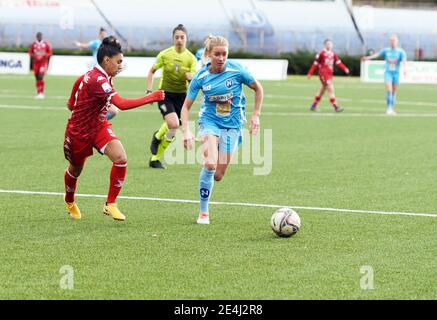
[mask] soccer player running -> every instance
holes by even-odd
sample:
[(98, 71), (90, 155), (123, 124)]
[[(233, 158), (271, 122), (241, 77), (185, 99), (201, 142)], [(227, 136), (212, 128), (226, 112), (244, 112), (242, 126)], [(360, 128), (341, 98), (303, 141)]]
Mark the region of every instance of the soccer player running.
[(254, 135), (258, 133), (260, 126), (260, 114), (263, 98), (263, 89), (261, 85), (246, 69), (236, 62), (227, 59), (229, 45), (228, 40), (220, 36), (210, 36), (206, 43), (205, 49), (210, 62), (196, 73), (190, 84), (189, 91), (182, 108), (181, 116), (184, 135), (184, 146), (188, 149), (192, 148), (194, 137), (189, 127), (189, 112), (200, 90), (204, 93), (203, 101), (199, 115), (199, 135), (201, 139), (204, 165), (200, 173), (199, 191), (200, 195), (200, 210), (197, 224), (210, 224), (208, 204), (212, 193), (214, 182), (222, 180), (230, 163), (233, 154), (241, 144), (243, 127), (246, 120), (246, 101), (243, 91), (243, 84), (251, 88), (255, 93), (254, 111), (249, 124), (250, 133)]
[(64, 145), (64, 155), (69, 162), (69, 166), (64, 174), (66, 207), (69, 214), (73, 219), (78, 220), (82, 217), (75, 200), (75, 194), (78, 178), (82, 171), (87, 157), (92, 156), (94, 147), (100, 153), (106, 155), (113, 163), (110, 175), (110, 184), (107, 199), (103, 209), (103, 213), (110, 216), (115, 220), (122, 221), (126, 219), (118, 208), (116, 202), (117, 197), (120, 192), (125, 180), (127, 165), (127, 157), (123, 146), (113, 131), (111, 126), (106, 117), (107, 110), (111, 103), (123, 110), (135, 108), (146, 104), (163, 100), (164, 96), (163, 91), (159, 90), (138, 99), (124, 99), (116, 92), (112, 85), (112, 79), (122, 69), (123, 53), (120, 44), (115, 37), (109, 37), (104, 39), (98, 51), (97, 56), (98, 65), (84, 75), (78, 78), (74, 84), (67, 106), (72, 111), (66, 127)]
[(159, 130), (155, 131), (152, 138), (150, 149), (152, 156), (149, 161), (149, 167), (159, 169), (166, 169), (161, 160), (166, 149), (175, 139), (176, 132), (180, 125), (180, 115), (182, 106), (186, 96), (188, 84), (196, 70), (196, 66), (197, 62), (195, 56), (186, 48), (187, 38), (187, 29), (180, 23), (173, 31), (173, 40), (174, 46), (162, 51), (158, 54), (156, 62), (149, 71), (147, 81), (147, 92), (151, 92), (153, 85), (153, 75), (158, 69), (163, 68), (163, 72), (160, 85), (160, 89), (165, 90), (165, 100), (158, 103), (159, 108), (164, 120)]
[(362, 57), (362, 60), (365, 61), (373, 59), (380, 57), (385, 60), (385, 71), (384, 78), (386, 90), (386, 98), (387, 106), (386, 115), (396, 115), (394, 108), (396, 99), (396, 93), (398, 89), (400, 81), (400, 69), (402, 64), (403, 71), (405, 77), (406, 73), (406, 63), (407, 57), (406, 52), (402, 49), (398, 47), (398, 39), (396, 35), (392, 35), (390, 38), (390, 47), (384, 49), (379, 52), (369, 56)]
[[(108, 37), (108, 34), (106, 30), (102, 27), (101, 27), (98, 34), (98, 38), (87, 43), (77, 42), (76, 40), (75, 45), (82, 49), (88, 49), (88, 48), (92, 50), (93, 59), (93, 63), (91, 65), (91, 69), (95, 67), (94, 66), (98, 64), (97, 59), (97, 53), (100, 46), (101, 45), (104, 38)], [(108, 110), (107, 115), (107, 119), (110, 120), (115, 117), (118, 113), (119, 110), (113, 105), (111, 105)]]
[(43, 36), (41, 32), (37, 32), (36, 37), (36, 41), (32, 43), (31, 47), (30, 47), (28, 52), (32, 61), (33, 69), (36, 81), (36, 86), (37, 96), (35, 96), (35, 99), (44, 99), (45, 85), (44, 77), (47, 71), (49, 63), (49, 60), (52, 55), (52, 49), (49, 43), (43, 40)]
[(320, 53), (316, 55), (316, 58), (307, 75), (310, 79), (317, 67), (319, 70), (319, 77), (321, 82), (321, 86), (319, 90), (314, 99), (313, 103), (310, 108), (311, 111), (316, 111), (318, 103), (320, 102), (325, 92), (327, 90), (330, 101), (336, 112), (344, 111), (342, 107), (338, 106), (335, 94), (335, 89), (333, 83), (333, 79), (334, 69), (336, 65), (343, 70), (347, 74), (349, 74), (349, 70), (342, 62), (337, 55), (333, 50), (333, 43), (330, 39), (324, 40), (324, 49)]
[(98, 37), (97, 39), (89, 41), (88, 43), (84, 43), (76, 41), (75, 45), (82, 49), (88, 49), (88, 48), (92, 50), (93, 58), (94, 58), (93, 67), (97, 64), (97, 53), (99, 48), (102, 43), (103, 39), (104, 39), (109, 36), (108, 35), (107, 31), (102, 26), (99, 30)]

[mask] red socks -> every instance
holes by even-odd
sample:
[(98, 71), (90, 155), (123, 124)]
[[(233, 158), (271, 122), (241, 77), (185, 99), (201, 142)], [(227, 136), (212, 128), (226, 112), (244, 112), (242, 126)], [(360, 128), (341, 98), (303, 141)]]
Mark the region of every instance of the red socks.
[(338, 107), (337, 104), (336, 98), (332, 98), (331, 97), (330, 102), (336, 109)]
[(45, 84), (44, 80), (37, 80), (36, 83), (37, 94), (44, 93), (44, 88)]
[(122, 162), (124, 163), (113, 163), (112, 169), (110, 175), (110, 183), (108, 195), (107, 200), (107, 204), (112, 203), (116, 203), (116, 199), (119, 194), (124, 183), (127, 169), (127, 162)]
[(320, 102), (321, 98), (320, 96), (315, 96), (314, 100), (313, 105), (316, 105)]
[[(113, 163), (112, 169), (110, 175), (110, 183), (108, 195), (107, 199), (107, 203), (116, 203), (116, 199), (118, 196), (124, 183), (127, 169), (127, 162), (121, 163)], [(74, 196), (76, 191), (77, 183), (77, 177), (74, 177), (67, 169), (64, 174), (65, 190), (65, 202), (69, 203), (73, 203), (75, 200)]]
[(65, 188), (65, 202), (69, 203), (73, 203), (75, 201), (74, 199), (74, 195), (76, 190), (77, 184), (77, 177), (74, 177), (67, 169), (65, 172), (64, 176)]

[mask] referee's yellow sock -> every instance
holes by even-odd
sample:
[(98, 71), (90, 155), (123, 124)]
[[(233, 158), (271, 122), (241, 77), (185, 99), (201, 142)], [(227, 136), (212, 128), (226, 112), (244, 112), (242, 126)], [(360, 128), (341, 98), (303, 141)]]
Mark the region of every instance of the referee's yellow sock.
[(169, 129), (166, 122), (164, 120), (164, 122), (161, 126), (157, 133), (156, 132), (155, 137), (159, 140), (163, 140), (164, 137), (169, 130)]
[(161, 141), (159, 145), (158, 150), (156, 155), (152, 156), (151, 160), (153, 161), (160, 160), (164, 154), (168, 146), (174, 141), (176, 137), (171, 138), (173, 139), (168, 139), (165, 135)]

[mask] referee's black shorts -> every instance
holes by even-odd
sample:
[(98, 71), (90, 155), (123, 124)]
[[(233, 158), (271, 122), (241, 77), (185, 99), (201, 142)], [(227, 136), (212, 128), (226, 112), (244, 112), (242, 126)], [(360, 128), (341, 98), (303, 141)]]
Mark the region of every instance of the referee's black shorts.
[(187, 94), (185, 93), (173, 93), (165, 91), (165, 99), (162, 101), (158, 102), (158, 106), (163, 117), (171, 113), (176, 112), (177, 115), (180, 120), (181, 114), (181, 110), (185, 99)]

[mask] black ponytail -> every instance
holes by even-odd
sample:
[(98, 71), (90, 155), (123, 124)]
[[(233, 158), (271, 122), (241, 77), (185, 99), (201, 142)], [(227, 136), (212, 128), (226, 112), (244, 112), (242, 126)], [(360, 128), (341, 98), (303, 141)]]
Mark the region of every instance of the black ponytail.
[(178, 31), (183, 31), (187, 36), (188, 34), (187, 29), (185, 28), (183, 24), (179, 24), (178, 26), (173, 29), (173, 37), (177, 30)]
[(97, 60), (100, 66), (103, 61), (103, 58), (106, 56), (110, 58), (118, 54), (123, 53), (120, 42), (119, 43), (118, 39), (113, 36), (110, 36), (103, 39), (102, 43), (99, 48), (97, 54)]

